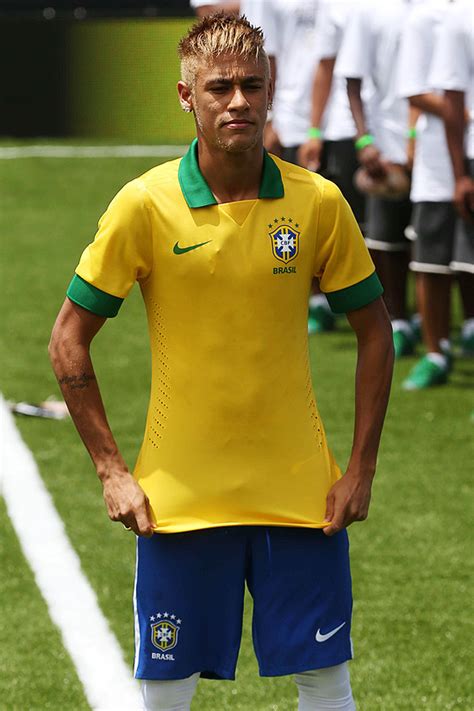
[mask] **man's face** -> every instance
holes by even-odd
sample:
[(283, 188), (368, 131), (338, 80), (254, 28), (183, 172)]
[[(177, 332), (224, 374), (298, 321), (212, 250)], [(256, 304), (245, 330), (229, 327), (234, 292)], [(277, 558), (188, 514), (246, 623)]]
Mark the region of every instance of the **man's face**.
[(253, 148), (261, 142), (268, 105), (271, 99), (271, 88), (264, 62), (229, 54), (219, 56), (212, 64), (201, 62), (197, 67), (194, 87), (186, 93), (186, 85), (181, 84), (179, 88), (181, 98), (188, 93), (188, 101), (195, 114), (198, 132), (209, 144), (223, 149), (229, 152), (242, 152)]

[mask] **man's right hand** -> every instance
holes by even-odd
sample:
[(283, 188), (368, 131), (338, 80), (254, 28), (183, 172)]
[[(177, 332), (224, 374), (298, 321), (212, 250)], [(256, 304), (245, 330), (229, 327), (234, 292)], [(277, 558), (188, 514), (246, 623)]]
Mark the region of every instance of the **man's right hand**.
[(474, 221), (474, 179), (467, 175), (465, 175), (457, 179), (455, 187), (454, 201), (456, 208), (461, 216), (465, 221), (472, 222)]
[(154, 526), (148, 498), (129, 471), (111, 471), (101, 477), (103, 485), (103, 495), (110, 520), (119, 521), (128, 529), (132, 529), (137, 536), (151, 537), (154, 531)]
[(374, 145), (370, 144), (359, 150), (358, 149), (357, 156), (359, 161), (366, 170), (369, 175), (375, 180), (380, 180), (386, 177), (386, 169), (382, 161), (380, 152)]
[(323, 147), (323, 141), (318, 138), (311, 138), (301, 145), (298, 151), (298, 162), (302, 167), (315, 172), (319, 169), (321, 162), (321, 155)]
[(52, 333), (49, 351), (53, 367), (72, 418), (96, 468), (103, 485), (103, 494), (109, 516), (113, 521), (119, 521), (127, 528), (142, 536), (151, 536), (154, 529), (153, 518), (148, 499), (140, 487), (133, 478), (120, 454), (107, 420), (90, 355), (90, 344), (107, 319), (93, 313), (66, 298), (58, 316)]
[(269, 152), (279, 157), (281, 156), (282, 148), (279, 137), (276, 131), (273, 126), (271, 121), (267, 121), (264, 130), (264, 134), (263, 136), (265, 149)]

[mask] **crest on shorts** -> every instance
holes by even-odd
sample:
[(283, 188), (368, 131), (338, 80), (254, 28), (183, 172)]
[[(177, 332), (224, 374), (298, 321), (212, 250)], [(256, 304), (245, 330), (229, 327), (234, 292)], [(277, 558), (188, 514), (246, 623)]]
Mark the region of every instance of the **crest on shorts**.
[[(299, 225), (293, 225), (291, 219), (287, 220), (281, 217), (281, 223), (276, 225), (274, 229), (269, 234), (271, 241), (273, 255), (280, 261), (286, 264), (294, 259), (299, 254), (299, 242), (300, 232), (295, 227)], [(276, 219), (275, 223), (280, 221)]]
[(180, 629), (179, 624), (182, 620), (177, 620), (175, 615), (168, 615), (168, 613), (159, 614), (151, 618), (151, 642), (156, 648), (163, 652), (173, 649), (178, 644), (178, 634)]

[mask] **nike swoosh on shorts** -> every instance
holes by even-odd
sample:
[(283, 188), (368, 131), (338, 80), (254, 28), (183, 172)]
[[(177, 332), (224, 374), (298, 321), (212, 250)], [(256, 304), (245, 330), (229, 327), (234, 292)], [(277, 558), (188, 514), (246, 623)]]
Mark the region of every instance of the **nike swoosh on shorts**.
[(321, 633), (320, 629), (318, 629), (316, 633), (315, 638), (316, 641), (321, 643), (326, 641), (336, 634), (346, 623), (347, 622), (343, 622), (343, 623), (329, 632), (324, 634)]

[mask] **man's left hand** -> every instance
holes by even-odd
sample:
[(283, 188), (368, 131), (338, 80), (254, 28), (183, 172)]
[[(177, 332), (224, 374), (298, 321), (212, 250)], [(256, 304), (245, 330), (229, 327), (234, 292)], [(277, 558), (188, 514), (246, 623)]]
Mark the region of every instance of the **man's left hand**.
[(467, 175), (466, 175), (459, 178), (456, 182), (455, 189), (454, 202), (457, 209), (462, 218), (468, 222), (474, 222), (474, 179)]
[(341, 479), (336, 482), (330, 490), (327, 497), (325, 520), (331, 523), (322, 529), (327, 536), (331, 536), (356, 521), (362, 521), (367, 518), (371, 495), (372, 476), (365, 477), (347, 472)]

